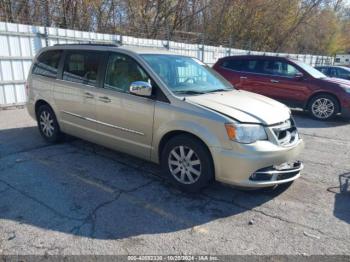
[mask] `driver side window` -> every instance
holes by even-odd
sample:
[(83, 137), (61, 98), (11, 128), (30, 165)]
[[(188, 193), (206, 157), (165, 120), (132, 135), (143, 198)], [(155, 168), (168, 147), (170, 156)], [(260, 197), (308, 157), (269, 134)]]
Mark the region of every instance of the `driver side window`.
[(122, 54), (113, 53), (109, 56), (108, 63), (105, 77), (104, 88), (127, 93), (129, 92), (129, 88), (132, 82), (141, 81), (146, 82), (150, 82), (150, 79), (147, 74), (135, 60), (127, 56)]

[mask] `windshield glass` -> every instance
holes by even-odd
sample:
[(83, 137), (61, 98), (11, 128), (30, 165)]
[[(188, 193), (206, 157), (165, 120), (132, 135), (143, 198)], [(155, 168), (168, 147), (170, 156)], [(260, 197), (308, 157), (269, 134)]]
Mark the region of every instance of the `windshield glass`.
[(316, 78), (326, 78), (326, 75), (325, 75), (321, 72), (313, 67), (303, 62), (297, 60), (293, 60), (294, 62), (295, 63), (308, 73), (313, 77)]
[(233, 90), (233, 86), (217, 73), (203, 63), (196, 59), (190, 57), (173, 55), (155, 54), (144, 54), (142, 56), (146, 61), (158, 75), (167, 85), (171, 91), (177, 94), (199, 94), (211, 92)]

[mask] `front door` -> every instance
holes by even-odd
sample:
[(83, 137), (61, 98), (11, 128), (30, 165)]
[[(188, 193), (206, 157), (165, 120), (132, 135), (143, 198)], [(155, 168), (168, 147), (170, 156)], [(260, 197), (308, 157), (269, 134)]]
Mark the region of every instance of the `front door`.
[(292, 106), (299, 106), (303, 104), (308, 93), (308, 89), (307, 85), (303, 79), (295, 76), (301, 73), (295, 66), (288, 62), (283, 60), (265, 59), (261, 59), (258, 63), (257, 70), (255, 70), (259, 73), (250, 79), (249, 84), (255, 89), (251, 91), (273, 98), (280, 101)]
[(153, 119), (155, 106), (155, 102), (152, 98), (137, 96), (129, 93), (129, 88), (131, 83), (137, 81), (151, 81), (147, 74), (136, 61), (127, 55), (112, 52), (109, 56), (103, 85), (96, 94), (96, 115), (98, 123), (98, 130), (104, 138), (101, 143), (118, 150), (138, 156), (142, 158), (149, 159), (151, 150), (153, 126)]

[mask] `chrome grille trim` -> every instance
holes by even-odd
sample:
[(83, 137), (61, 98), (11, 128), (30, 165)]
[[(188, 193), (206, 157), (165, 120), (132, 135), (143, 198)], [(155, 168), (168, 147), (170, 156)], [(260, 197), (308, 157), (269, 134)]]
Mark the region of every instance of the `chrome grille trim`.
[(269, 127), (276, 140), (278, 144), (279, 145), (287, 147), (292, 146), (299, 140), (299, 137), (297, 129), (294, 121), (293, 118), (289, 118), (289, 119), (277, 125), (271, 126)]

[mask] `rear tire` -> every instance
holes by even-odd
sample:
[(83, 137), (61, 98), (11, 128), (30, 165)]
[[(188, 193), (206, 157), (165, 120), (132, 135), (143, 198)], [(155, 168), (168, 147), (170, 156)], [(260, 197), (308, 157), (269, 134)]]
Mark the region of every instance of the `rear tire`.
[(332, 119), (340, 110), (339, 104), (338, 102), (333, 96), (325, 94), (321, 94), (316, 96), (311, 99), (308, 105), (308, 111), (311, 116), (315, 119), (325, 121)]
[(189, 192), (197, 192), (201, 189), (209, 184), (214, 178), (214, 170), (211, 156), (209, 151), (205, 145), (200, 140), (188, 135), (179, 135), (172, 138), (167, 142), (162, 151), (161, 160), (162, 173), (166, 175), (170, 180), (174, 184), (182, 190)]
[(60, 141), (63, 135), (62, 134), (59, 127), (56, 116), (50, 106), (46, 105), (43, 105), (39, 107), (37, 114), (37, 118), (38, 126), (40, 133), (45, 140), (50, 143), (56, 143)]

